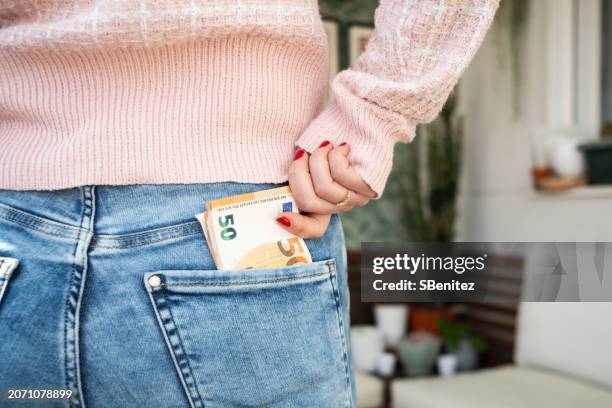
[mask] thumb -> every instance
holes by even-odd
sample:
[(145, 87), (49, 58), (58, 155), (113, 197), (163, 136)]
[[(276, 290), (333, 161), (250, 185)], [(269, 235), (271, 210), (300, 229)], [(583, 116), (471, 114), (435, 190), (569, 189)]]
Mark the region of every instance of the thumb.
[(292, 212), (284, 212), (276, 218), (277, 223), (283, 228), (289, 232), (301, 238), (321, 238), (325, 233), (329, 224), (331, 216), (330, 214), (309, 214), (305, 215)]

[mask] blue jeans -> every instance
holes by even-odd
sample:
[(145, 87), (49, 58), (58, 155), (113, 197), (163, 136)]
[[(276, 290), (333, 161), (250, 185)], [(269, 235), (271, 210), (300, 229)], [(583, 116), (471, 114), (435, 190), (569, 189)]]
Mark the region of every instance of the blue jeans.
[[(349, 314), (345, 249), (339, 217), (335, 216), (322, 240), (307, 240), (314, 264), (259, 270), (216, 270), (201, 229), (193, 215), (202, 211), (207, 200), (276, 186), (222, 183), (218, 184), (174, 185), (98, 186), (43, 192), (0, 191), (0, 391), (12, 388), (71, 390), (70, 399), (49, 401), (43, 406), (106, 407), (327, 407), (334, 408), (355, 406), (348, 332)], [(152, 287), (147, 282), (152, 273), (158, 275), (165, 284)], [(23, 406), (21, 402), (2, 399), (1, 404)]]

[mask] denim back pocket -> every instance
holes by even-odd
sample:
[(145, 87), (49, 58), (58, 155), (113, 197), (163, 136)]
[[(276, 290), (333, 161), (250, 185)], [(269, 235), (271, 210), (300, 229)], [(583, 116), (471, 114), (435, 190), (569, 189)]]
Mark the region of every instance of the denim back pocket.
[(265, 406), (278, 407), (302, 406), (331, 407), (352, 407), (347, 357), (347, 345), (343, 326), (347, 322), (340, 309), (335, 264), (333, 259), (305, 265), (255, 270), (159, 271), (145, 274), (145, 283), (160, 327), (191, 405), (195, 407)]
[(1, 303), (8, 286), (9, 281), (13, 273), (16, 269), (19, 263), (17, 259), (5, 257), (0, 257), (0, 303)]

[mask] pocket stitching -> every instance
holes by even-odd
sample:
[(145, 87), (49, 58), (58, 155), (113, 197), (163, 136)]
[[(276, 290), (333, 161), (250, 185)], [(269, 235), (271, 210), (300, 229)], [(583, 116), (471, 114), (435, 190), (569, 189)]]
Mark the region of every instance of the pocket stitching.
[[(191, 362), (187, 356), (183, 342), (171, 309), (168, 305), (167, 309), (169, 316), (172, 321), (172, 324), (176, 333), (178, 345), (182, 354), (182, 359), (184, 359), (187, 364), (188, 368), (188, 373), (183, 372), (183, 374), (187, 374), (188, 377), (197, 397), (194, 401), (194, 405), (199, 402), (202, 406), (206, 406), (205, 405), (200, 394), (199, 388), (195, 380), (195, 376), (193, 374), (193, 370), (191, 366)], [(166, 298), (163, 300), (167, 302)]]
[(342, 355), (343, 364), (345, 369), (346, 389), (347, 394), (346, 398), (346, 407), (352, 407), (352, 394), (350, 376), (350, 370), (348, 360), (348, 354), (347, 341), (344, 329), (344, 320), (342, 310), (342, 306), (340, 303), (340, 293), (337, 284), (337, 276), (335, 266), (336, 265), (328, 264), (329, 268), (334, 270), (333, 274), (330, 270), (330, 284), (332, 287), (332, 292), (334, 295), (334, 299), (336, 307), (336, 312), (338, 324), (339, 335), (341, 340), (342, 351), (343, 357)]
[(320, 272), (315, 274), (283, 278), (251, 281), (237, 281), (213, 283), (178, 283), (166, 284), (166, 287), (217, 287), (240, 286), (265, 285), (265, 284), (307, 280), (333, 273), (329, 270), (324, 272)]
[(13, 273), (17, 268), (20, 262), (16, 259), (7, 257), (0, 257), (0, 302), (1, 302), (5, 294), (11, 277)]
[[(176, 371), (180, 378), (183, 388), (186, 393), (191, 407), (204, 407), (205, 405), (200, 394), (200, 392), (195, 380), (189, 359), (187, 357), (179, 332), (170, 307), (165, 304), (160, 304), (159, 299), (166, 303), (168, 302), (162, 292), (155, 293), (149, 290), (145, 280), (145, 285), (151, 301), (153, 305), (154, 313), (161, 330), (175, 367)], [(166, 326), (167, 324), (159, 311), (167, 311), (177, 337), (176, 343), (171, 339)], [(183, 365), (178, 362), (179, 357), (182, 363), (184, 360), (187, 364), (187, 368), (183, 368)]]
[[(299, 265), (299, 267), (305, 267), (312, 266), (317, 263), (321, 263), (321, 267), (326, 266), (325, 271), (313, 273), (307, 271), (291, 276), (263, 279), (245, 280), (236, 281), (232, 280), (225, 282), (214, 282), (215, 277), (206, 278), (202, 277), (202, 281), (180, 282), (167, 282), (164, 278), (169, 276), (168, 273), (175, 272), (182, 272), (175, 270), (161, 270), (153, 272), (147, 272), (144, 276), (146, 286), (147, 278), (153, 275), (159, 275), (162, 279), (162, 284), (158, 287), (149, 289), (155, 291), (175, 287), (200, 287), (204, 288), (209, 287), (253, 286), (279, 283), (295, 281), (305, 281), (326, 275), (331, 275), (336, 273), (335, 263), (335, 259), (330, 259), (325, 261), (321, 261), (310, 264)], [(204, 272), (219, 272), (215, 270), (205, 270)], [(187, 270), (184, 272), (199, 272), (196, 270)], [(173, 275), (172, 278), (177, 278), (181, 279), (180, 276)], [(225, 272), (236, 271), (243, 271), (241, 270), (228, 270)], [(192, 276), (191, 279), (197, 279)], [(279, 267), (281, 269), (287, 267)]]

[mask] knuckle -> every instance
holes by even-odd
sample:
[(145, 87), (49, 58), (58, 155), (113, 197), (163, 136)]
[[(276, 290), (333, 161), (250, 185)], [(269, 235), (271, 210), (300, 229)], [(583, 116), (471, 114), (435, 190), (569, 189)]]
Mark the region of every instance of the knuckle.
[(299, 209), (306, 212), (313, 212), (314, 208), (314, 200), (310, 199), (303, 199), (299, 201), (296, 200)]
[(341, 180), (346, 178), (346, 167), (339, 165), (335, 164), (337, 165), (331, 165), (330, 168), (330, 173), (333, 179), (336, 180)]
[(329, 168), (329, 172), (331, 177), (334, 181), (338, 181), (338, 174), (342, 173), (341, 172), (339, 169), (339, 166), (336, 165), (332, 162), (330, 162)]
[[(303, 204), (303, 198), (301, 194), (296, 194), (294, 193), (293, 197), (298, 207), (301, 209)], [(292, 191), (296, 191), (295, 190), (291, 185), (291, 182), (290, 185), (290, 187)]]
[(324, 197), (329, 195), (331, 193), (332, 187), (332, 183), (330, 182), (324, 182), (322, 183), (316, 183), (314, 186), (315, 193), (320, 197)]

